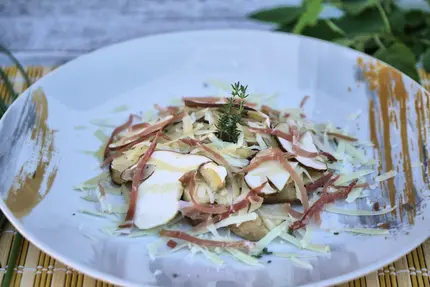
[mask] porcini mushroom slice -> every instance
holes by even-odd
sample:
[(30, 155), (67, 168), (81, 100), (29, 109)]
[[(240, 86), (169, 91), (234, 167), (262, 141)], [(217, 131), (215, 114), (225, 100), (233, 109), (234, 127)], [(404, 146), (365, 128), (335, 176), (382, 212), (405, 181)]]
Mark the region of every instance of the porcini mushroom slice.
[[(196, 183), (195, 197), (196, 201), (200, 204), (210, 203), (211, 201), (211, 197), (210, 193), (212, 193), (213, 192), (209, 185), (205, 182), (201, 180), (197, 180)], [(189, 192), (189, 185), (187, 185), (184, 190), (183, 197), (183, 199), (187, 201), (191, 201), (191, 198)]]
[(147, 163), (156, 166), (155, 170), (151, 176), (139, 186), (135, 220), (135, 225), (141, 229), (149, 229), (166, 223), (176, 215), (179, 209), (179, 201), (183, 192), (182, 184), (179, 180), (185, 173), (196, 169), (201, 165), (211, 160), (206, 157), (197, 155), (183, 154), (170, 151), (155, 151)]
[[(267, 194), (272, 194), (282, 190), (287, 183), (290, 178), (289, 172), (284, 169), (277, 159), (263, 162), (258, 166), (250, 171), (245, 175), (245, 180), (247, 184), (250, 188), (254, 188), (258, 186), (267, 181), (271, 182), (263, 188), (262, 193)], [(296, 162), (290, 162), (291, 166), (294, 168), (297, 166)]]
[(269, 231), (269, 230), (265, 225), (259, 216), (255, 220), (244, 222), (238, 225), (234, 224), (229, 226), (229, 229), (235, 234), (245, 239), (252, 241), (257, 241), (263, 238)]
[(300, 201), (297, 197), (296, 189), (295, 188), (294, 183), (290, 183), (285, 186), (280, 192), (273, 194), (268, 195), (264, 195), (264, 204), (268, 204), (287, 203), (300, 203)]
[[(133, 166), (128, 168), (121, 173), (120, 177), (121, 181), (125, 182), (132, 181), (132, 180), (136, 166), (137, 165), (133, 165)], [(144, 168), (144, 172), (142, 180), (144, 181), (145, 180), (150, 176), (152, 175), (156, 168), (156, 166), (152, 164), (146, 164)]]
[(199, 170), (203, 178), (213, 191), (217, 191), (224, 187), (225, 185), (225, 180), (227, 175), (227, 171), (226, 168), (213, 162), (209, 162), (201, 166)]
[[(326, 170), (327, 168), (326, 163), (325, 165), (324, 160), (321, 156), (311, 157), (306, 157), (297, 155), (296, 160), (305, 166), (318, 170)], [(311, 131), (307, 131), (302, 135), (297, 144), (303, 150), (310, 153), (318, 153), (318, 150), (313, 142)], [(295, 154), (293, 147), (293, 143), (284, 139), (280, 137), (276, 137), (278, 141), (280, 146), (283, 150), (293, 154)], [(283, 132), (288, 133), (289, 131), (289, 126), (285, 123), (281, 123), (274, 128)]]

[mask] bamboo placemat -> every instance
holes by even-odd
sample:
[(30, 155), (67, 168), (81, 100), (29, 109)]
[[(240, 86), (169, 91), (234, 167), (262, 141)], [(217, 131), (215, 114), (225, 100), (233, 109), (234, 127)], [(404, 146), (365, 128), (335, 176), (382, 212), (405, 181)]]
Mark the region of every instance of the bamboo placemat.
[[(100, 287), (115, 286), (99, 280), (96, 280), (77, 271), (63, 264), (41, 251), (27, 240), (23, 240), (21, 246), (16, 268), (11, 282), (11, 286), (15, 286), (28, 287), (32, 286), (41, 287), (56, 286), (75, 287)], [(430, 282), (428, 270), (430, 267), (430, 239), (429, 239), (410, 253), (389, 265), (368, 275), (347, 283), (338, 285), (344, 287), (386, 287), (390, 286), (397, 287), (430, 287)], [(0, 280), (1, 282), (8, 267), (9, 256), (15, 237), (16, 229), (7, 221), (0, 235)], [(15, 67), (4, 67), (5, 71), (12, 82), (17, 93), (21, 93), (26, 87), (24, 80)], [(39, 79), (53, 69), (53, 67), (30, 66), (26, 68), (28, 75), (32, 81)], [(430, 91), (430, 75), (421, 70), (419, 73), (425, 87)], [(10, 101), (6, 86), (0, 82), (0, 95), (8, 104)]]

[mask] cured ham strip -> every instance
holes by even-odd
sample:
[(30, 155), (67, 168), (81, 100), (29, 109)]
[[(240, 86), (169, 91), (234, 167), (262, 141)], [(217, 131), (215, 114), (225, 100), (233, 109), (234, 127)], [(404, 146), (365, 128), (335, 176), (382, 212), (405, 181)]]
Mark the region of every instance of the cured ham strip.
[(106, 166), (112, 162), (112, 161), (120, 156), (126, 151), (128, 150), (133, 146), (142, 142), (146, 140), (157, 133), (158, 132), (153, 132), (153, 133), (148, 135), (148, 136), (140, 138), (139, 140), (129, 144), (125, 145), (122, 147), (118, 149), (112, 154), (105, 159), (102, 164), (102, 167)]
[(279, 137), (286, 140), (290, 142), (293, 142), (293, 136), (284, 132), (280, 130), (268, 128), (258, 128), (248, 127), (249, 131), (255, 132), (257, 133), (266, 134)]
[(196, 237), (190, 235), (186, 233), (181, 231), (165, 230), (161, 230), (159, 235), (163, 237), (167, 237), (179, 239), (201, 246), (206, 247), (235, 248), (247, 250), (247, 251), (251, 249), (254, 245), (252, 242), (243, 240), (241, 241), (219, 241), (203, 239)]
[(314, 182), (305, 186), (306, 188), (307, 192), (312, 192), (323, 186), (333, 177), (334, 171), (330, 171), (330, 172), (324, 175), (319, 178)]
[(348, 141), (354, 142), (358, 140), (357, 138), (352, 137), (337, 133), (333, 132), (327, 132), (327, 135), (335, 137), (341, 139)]
[(165, 108), (161, 107), (157, 104), (156, 105), (155, 103), (154, 108), (159, 111), (160, 115), (171, 115), (173, 116), (179, 113), (180, 109), (179, 107), (173, 106), (169, 106)]
[(285, 209), (287, 213), (288, 213), (293, 217), (297, 219), (300, 219), (303, 215), (304, 214), (300, 212), (295, 210), (291, 207), (289, 203), (286, 203), (284, 206)]
[(293, 230), (299, 229), (307, 225), (315, 214), (321, 212), (325, 205), (335, 202), (338, 199), (345, 199), (351, 191), (356, 183), (356, 181), (352, 182), (345, 190), (332, 193), (327, 193), (327, 188), (331, 185), (336, 181), (338, 177), (337, 177), (327, 182), (324, 187), (323, 192), (320, 199), (317, 200), (307, 212), (306, 211), (301, 219), (293, 223), (290, 228)]
[(292, 143), (293, 152), (297, 155), (303, 157), (310, 158), (314, 158), (318, 156), (322, 155), (326, 157), (331, 161), (338, 161), (335, 157), (330, 154), (326, 152), (310, 152), (305, 150), (301, 148), (296, 144), (296, 140), (294, 135), (290, 134), (288, 134), (280, 130), (267, 128), (258, 128), (248, 127), (249, 130), (257, 133), (266, 134), (278, 137), (288, 141)]
[(219, 164), (222, 165), (227, 168), (230, 169), (232, 168), (226, 160), (219, 154), (215, 151), (199, 141), (191, 138), (185, 138), (180, 140), (182, 141), (182, 142), (190, 146), (196, 146), (201, 148), (205, 151), (212, 156), (214, 161)]
[(277, 110), (265, 105), (262, 105), (261, 108), (261, 112), (262, 112), (267, 115), (271, 115), (277, 117), (279, 117), (281, 113), (279, 110)]
[(113, 147), (108, 147), (112, 150), (115, 150), (123, 147), (126, 146), (130, 147), (145, 139), (149, 138), (152, 134), (161, 130), (168, 125), (172, 123), (182, 119), (186, 113), (182, 112), (174, 116), (170, 116), (169, 118), (154, 125), (150, 126), (146, 128), (141, 132), (135, 135), (131, 136), (127, 138), (122, 138), (121, 140), (122, 144), (119, 144)]
[(129, 119), (123, 124), (115, 128), (112, 133), (106, 145), (104, 152), (104, 159), (106, 159), (109, 155), (109, 146), (113, 141), (116, 136), (123, 131), (129, 128), (131, 125), (133, 121), (133, 116), (131, 113), (129, 116)]
[(134, 219), (137, 203), (138, 193), (138, 189), (143, 176), (143, 171), (146, 164), (149, 160), (156, 148), (157, 144), (161, 131), (159, 131), (156, 135), (154, 139), (148, 149), (139, 159), (133, 176), (129, 202), (129, 207), (125, 218), (125, 222), (118, 227), (123, 228), (132, 227)]
[(294, 169), (288, 162), (285, 158), (283, 154), (279, 149), (277, 152), (277, 158), (280, 162), (283, 168), (288, 172), (289, 172), (291, 177), (297, 185), (300, 191), (301, 197), (301, 201), (303, 205), (305, 213), (309, 208), (309, 202), (307, 192), (303, 181), (299, 175)]
[(309, 100), (310, 96), (304, 96), (300, 103), (300, 108), (303, 108), (308, 100)]

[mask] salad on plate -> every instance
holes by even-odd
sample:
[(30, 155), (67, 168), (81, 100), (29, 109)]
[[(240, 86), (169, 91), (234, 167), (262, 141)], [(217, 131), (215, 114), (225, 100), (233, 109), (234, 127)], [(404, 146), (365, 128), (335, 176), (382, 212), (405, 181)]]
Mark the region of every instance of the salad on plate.
[[(393, 170), (371, 179), (376, 161), (366, 157), (364, 150), (368, 143), (363, 142), (330, 123), (314, 123), (304, 113), (303, 108), (309, 97), (304, 97), (299, 107), (280, 110), (254, 103), (247, 93), (247, 87), (235, 82), (230, 97), (190, 97), (182, 99), (183, 106), (155, 107), (159, 113), (149, 121), (143, 121), (141, 117), (131, 114), (127, 121), (113, 130), (103, 151), (103, 173), (76, 187), (89, 193), (84, 198), (97, 203), (97, 210), (81, 210), (82, 212), (98, 216), (117, 214), (115, 225), (103, 230), (112, 235), (142, 236), (159, 234), (160, 239), (149, 247), (151, 256), (156, 256), (158, 247), (164, 244), (171, 252), (184, 248), (190, 248), (192, 252), (201, 252), (217, 265), (223, 262), (219, 255), (224, 252), (249, 265), (259, 264), (258, 258), (270, 252), (270, 244), (278, 238), (298, 248), (319, 252), (330, 252), (330, 246), (312, 243), (310, 239), (311, 232), (322, 225), (322, 211), (353, 216), (373, 216), (391, 212), (396, 206), (366, 210), (337, 207), (338, 202), (352, 203), (358, 198), (366, 196), (365, 192), (376, 188), (379, 182), (397, 175)], [(385, 235), (389, 233), (385, 226), (350, 226), (342, 231), (374, 235)], [(275, 252), (279, 257), (286, 257), (307, 268), (311, 268), (310, 264), (299, 260), (295, 254)], [(112, 201), (110, 196), (113, 192), (120, 196), (122, 201)]]

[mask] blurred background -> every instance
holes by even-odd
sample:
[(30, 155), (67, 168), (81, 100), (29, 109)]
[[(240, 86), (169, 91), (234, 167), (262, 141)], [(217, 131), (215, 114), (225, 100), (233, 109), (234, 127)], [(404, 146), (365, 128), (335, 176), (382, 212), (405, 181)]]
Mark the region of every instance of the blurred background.
[[(111, 44), (148, 35), (176, 31), (203, 29), (232, 28), (257, 29), (274, 29), (276, 25), (247, 18), (249, 14), (259, 10), (282, 6), (296, 6), (301, 4), (301, 0), (145, 0), (0, 0), (0, 43), (8, 48), (27, 64), (51, 64), (55, 62), (68, 60), (80, 54)], [(398, 3), (402, 6), (411, 9), (429, 9), (424, 0), (404, 0)], [(328, 3), (320, 15), (323, 17), (340, 15), (340, 11)]]

